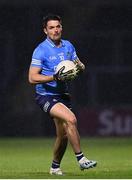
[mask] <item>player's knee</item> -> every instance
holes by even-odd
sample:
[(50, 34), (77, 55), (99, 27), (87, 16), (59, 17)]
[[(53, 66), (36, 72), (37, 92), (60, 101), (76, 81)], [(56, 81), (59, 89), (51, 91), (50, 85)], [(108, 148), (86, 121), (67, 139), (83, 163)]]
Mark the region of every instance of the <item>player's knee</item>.
[(76, 117), (74, 116), (76, 115), (71, 115), (73, 116), (69, 116), (71, 117), (69, 118), (67, 123), (72, 125), (76, 125), (77, 121)]

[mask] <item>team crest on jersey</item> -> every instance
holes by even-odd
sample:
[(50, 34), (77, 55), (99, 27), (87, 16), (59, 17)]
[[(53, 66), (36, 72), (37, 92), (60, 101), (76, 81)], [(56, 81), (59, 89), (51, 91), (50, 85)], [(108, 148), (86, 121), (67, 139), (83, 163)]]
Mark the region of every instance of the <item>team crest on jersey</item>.
[(70, 59), (71, 55), (69, 51), (66, 53), (67, 59)]

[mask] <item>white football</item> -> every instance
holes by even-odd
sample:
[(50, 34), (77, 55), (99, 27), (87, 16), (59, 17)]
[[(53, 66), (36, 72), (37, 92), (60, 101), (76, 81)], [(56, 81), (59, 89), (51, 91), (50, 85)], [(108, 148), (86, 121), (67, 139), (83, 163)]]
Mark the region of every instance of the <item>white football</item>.
[(60, 62), (57, 66), (55, 71), (56, 73), (63, 67), (65, 67), (63, 71), (64, 73), (68, 71), (73, 70), (73, 73), (72, 73), (74, 77), (74, 78), (72, 76), (72, 79), (74, 79), (77, 75), (77, 71), (76, 66), (74, 62), (70, 60), (64, 60)]

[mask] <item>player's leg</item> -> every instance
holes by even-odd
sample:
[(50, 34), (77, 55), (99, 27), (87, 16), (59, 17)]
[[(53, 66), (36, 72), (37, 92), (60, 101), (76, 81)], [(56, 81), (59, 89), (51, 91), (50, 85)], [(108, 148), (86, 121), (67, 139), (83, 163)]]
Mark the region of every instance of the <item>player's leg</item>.
[(77, 121), (75, 116), (74, 113), (63, 104), (61, 103), (57, 103), (51, 108), (50, 112), (51, 116), (52, 116), (57, 119), (59, 119), (63, 122), (65, 123), (65, 128), (67, 135), (68, 138), (70, 142), (75, 153), (77, 153), (81, 151), (80, 146), (80, 139), (76, 124), (77, 124)]
[(60, 163), (65, 152), (67, 145), (68, 140), (66, 131), (65, 130), (65, 123), (58, 119), (54, 118), (54, 120), (56, 128), (56, 136), (57, 134), (56, 140), (54, 146), (54, 155), (53, 159), (58, 162)]
[(81, 151), (80, 142), (80, 138), (79, 133), (77, 129), (77, 121), (75, 116), (74, 113), (63, 104), (61, 103), (57, 103), (51, 108), (50, 113), (50, 115), (57, 119), (59, 119), (63, 122), (65, 122), (65, 130), (67, 134), (68, 140), (69, 140), (76, 155), (78, 161), (80, 165), (81, 170), (91, 168), (96, 166), (97, 162), (95, 161), (89, 160), (85, 157)]
[(65, 123), (62, 121), (58, 119), (54, 118), (54, 120), (56, 128), (56, 135), (57, 135), (54, 146), (53, 154), (53, 158), (52, 165), (50, 170), (50, 174), (53, 174), (62, 175), (62, 172), (60, 168), (60, 164), (66, 149), (68, 141), (67, 134), (65, 130)]

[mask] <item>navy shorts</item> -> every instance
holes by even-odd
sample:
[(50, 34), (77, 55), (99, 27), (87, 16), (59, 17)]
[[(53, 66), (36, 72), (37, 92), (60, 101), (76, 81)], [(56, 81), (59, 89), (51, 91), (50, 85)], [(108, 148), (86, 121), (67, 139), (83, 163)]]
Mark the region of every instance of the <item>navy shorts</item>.
[(49, 113), (52, 107), (57, 103), (62, 103), (70, 109), (72, 109), (71, 106), (71, 98), (69, 94), (57, 95), (44, 95), (36, 94), (35, 99), (36, 102), (44, 112), (48, 112)]

